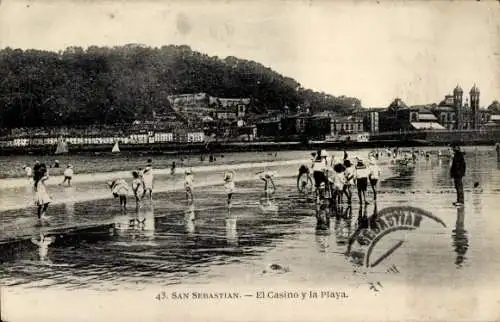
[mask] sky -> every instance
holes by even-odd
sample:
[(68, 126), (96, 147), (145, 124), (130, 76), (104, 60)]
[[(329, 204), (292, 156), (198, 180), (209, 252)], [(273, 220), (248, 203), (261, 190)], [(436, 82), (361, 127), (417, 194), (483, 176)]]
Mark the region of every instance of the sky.
[(500, 1), (447, 1), (443, 0), (423, 1), (377, 1), (349, 0), (331, 1), (321, 0), (301, 1), (259, 0), (253, 1), (239, 0), (226, 1), (206, 0), (164, 1), (149, 0), (122, 1), (60, 0), (0, 0), (0, 47), (59, 51), (69, 46), (113, 46), (135, 43), (158, 47), (171, 44), (185, 44), (196, 50), (212, 56), (234, 56), (259, 62), (286, 76), (296, 79), (303, 87), (325, 92), (337, 96), (342, 95), (359, 97), (364, 107), (385, 107), (397, 96), (410, 105), (438, 102), (459, 83), (467, 94), (475, 82), (481, 91), (481, 106), (487, 106), (495, 99), (500, 100)]

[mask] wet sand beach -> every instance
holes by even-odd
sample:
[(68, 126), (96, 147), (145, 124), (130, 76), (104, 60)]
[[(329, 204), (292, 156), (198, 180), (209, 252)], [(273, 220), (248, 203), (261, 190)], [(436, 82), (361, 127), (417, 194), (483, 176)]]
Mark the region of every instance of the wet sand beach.
[[(316, 319), (326, 318), (334, 312), (347, 320), (365, 320), (369, 310), (384, 310), (389, 318), (397, 320), (433, 320), (453, 317), (457, 320), (490, 320), (496, 318), (499, 260), (500, 221), (496, 218), (500, 188), (500, 163), (492, 149), (466, 149), (465, 208), (454, 208), (455, 192), (449, 174), (449, 159), (418, 160), (414, 173), (402, 175), (383, 164), (378, 200), (375, 204), (369, 191), (369, 205), (360, 205), (355, 197), (351, 207), (344, 203), (336, 216), (331, 217), (330, 231), (316, 231), (315, 204), (297, 192), (296, 183), (297, 163), (265, 167), (279, 172), (276, 180), (277, 192), (268, 203), (263, 196), (263, 182), (254, 176), (258, 168), (239, 169), (232, 209), (227, 210), (221, 172), (200, 173), (193, 206), (186, 204), (180, 178), (159, 180), (159, 187), (152, 204), (145, 202), (137, 211), (131, 199), (126, 214), (121, 213), (117, 201), (96, 182), (81, 183), (73, 188), (60, 188), (56, 193), (88, 197), (50, 206), (51, 227), (34, 228), (34, 207), (1, 211), (3, 298), (8, 299), (2, 307), (9, 321), (26, 321), (42, 317), (43, 310), (54, 312), (55, 320), (61, 321), (70, 314), (75, 321), (89, 321), (98, 314), (112, 314), (113, 318), (125, 321), (163, 316), (166, 320), (181, 319), (187, 321), (201, 319), (209, 309), (214, 320), (304, 321), (308, 320), (307, 310), (314, 310)], [(385, 250), (400, 242), (400, 247), (374, 267), (361, 267), (347, 250), (347, 242), (365, 220), (396, 206), (417, 207), (440, 219), (445, 225), (424, 218), (417, 229), (391, 233), (384, 237), (373, 251), (373, 258), (382, 257)], [(238, 299), (202, 300), (196, 294), (220, 292), (240, 294)], [(56, 239), (45, 250), (28, 240), (37, 236), (40, 230)], [(20, 190), (16, 190), (5, 199), (11, 204), (21, 203)], [(317, 292), (320, 299), (301, 299), (301, 292)], [(174, 293), (190, 293), (185, 300), (173, 299)], [(70, 306), (86, 312), (85, 316), (71, 314)], [(138, 304), (115, 310), (127, 301)], [(25, 311), (14, 310), (22, 301), (26, 306)], [(106, 198), (92, 198), (106, 192)], [(85, 227), (70, 232), (69, 227)], [(276, 315), (264, 314), (271, 309)], [(371, 320), (380, 320), (375, 314)], [(78, 301), (83, 295), (85, 303)]]

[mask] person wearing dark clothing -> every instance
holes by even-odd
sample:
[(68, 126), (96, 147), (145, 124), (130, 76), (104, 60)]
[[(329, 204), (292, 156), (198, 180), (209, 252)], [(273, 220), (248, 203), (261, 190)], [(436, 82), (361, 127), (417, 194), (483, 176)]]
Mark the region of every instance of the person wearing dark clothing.
[(459, 147), (457, 146), (453, 147), (454, 154), (450, 171), (450, 177), (453, 178), (455, 187), (457, 194), (457, 201), (453, 204), (456, 206), (463, 206), (464, 202), (464, 196), (463, 185), (462, 180), (465, 175), (466, 169), (466, 165), (464, 156)]
[(39, 161), (36, 161), (34, 166), (33, 169), (33, 179), (36, 180), (35, 178), (40, 177), (41, 177), (41, 173), (40, 171), (41, 165)]

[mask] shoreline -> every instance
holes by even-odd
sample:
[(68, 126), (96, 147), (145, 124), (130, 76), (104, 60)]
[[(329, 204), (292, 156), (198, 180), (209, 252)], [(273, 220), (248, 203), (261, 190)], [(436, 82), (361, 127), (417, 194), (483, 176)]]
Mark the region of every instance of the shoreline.
[[(344, 150), (370, 148), (393, 147), (424, 147), (445, 146), (451, 143), (456, 143), (464, 146), (479, 145), (495, 145), (495, 140), (452, 141), (433, 141), (413, 139), (405, 139), (401, 140), (394, 139), (390, 140), (373, 140), (365, 142), (349, 141), (337, 141), (333, 142), (323, 141), (310, 141), (306, 143), (297, 141), (281, 142), (256, 141), (250, 142), (220, 142), (198, 143), (160, 143), (138, 144), (120, 144), (120, 154), (133, 153), (147, 153), (151, 154), (176, 155), (184, 154), (188, 155), (197, 154), (225, 153), (236, 152), (262, 152), (300, 150), (308, 150), (321, 148), (338, 149)], [(50, 146), (12, 147), (0, 147), (0, 155), (6, 156), (13, 155), (53, 155), (56, 148), (55, 144)], [(74, 145), (68, 144), (68, 155), (92, 153), (100, 155), (105, 154), (111, 155), (112, 144), (90, 145)]]
[[(195, 173), (207, 173), (220, 171), (259, 168), (301, 164), (311, 162), (307, 159), (297, 159), (295, 160), (274, 161), (248, 162), (229, 164), (210, 165), (187, 167), (180, 167), (176, 168), (176, 176), (183, 175), (184, 171), (189, 168)], [(117, 177), (130, 177), (130, 170), (126, 170), (122, 171), (118, 171), (91, 173), (87, 173), (77, 174), (72, 181), (75, 183), (98, 182), (100, 181), (105, 182), (112, 180)], [(0, 179), (1, 190), (26, 187), (27, 183), (27, 179), (25, 177), (11, 178)], [(171, 175), (169, 168), (159, 168), (154, 170), (154, 174), (157, 178)], [(54, 176), (50, 176), (51, 180), (46, 184), (49, 186), (55, 186), (62, 182), (64, 175), (56, 175)]]

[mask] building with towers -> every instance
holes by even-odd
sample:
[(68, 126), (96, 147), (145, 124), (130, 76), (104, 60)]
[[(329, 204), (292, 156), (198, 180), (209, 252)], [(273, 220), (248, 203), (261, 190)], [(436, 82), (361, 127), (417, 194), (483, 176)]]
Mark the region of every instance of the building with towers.
[(487, 110), (480, 108), (480, 91), (475, 83), (469, 92), (469, 97), (463, 100), (464, 92), (462, 88), (458, 85), (453, 89), (453, 95), (446, 95), (443, 101), (433, 108), (431, 109), (442, 125), (449, 130), (477, 130), (483, 128), (485, 124), (489, 121), (489, 114)]

